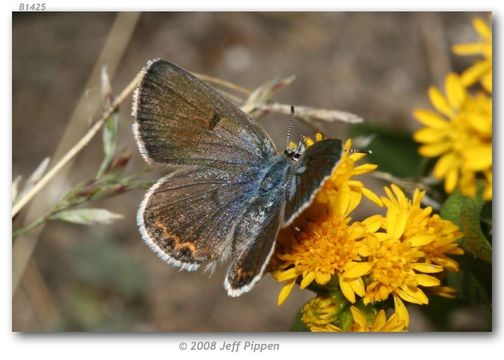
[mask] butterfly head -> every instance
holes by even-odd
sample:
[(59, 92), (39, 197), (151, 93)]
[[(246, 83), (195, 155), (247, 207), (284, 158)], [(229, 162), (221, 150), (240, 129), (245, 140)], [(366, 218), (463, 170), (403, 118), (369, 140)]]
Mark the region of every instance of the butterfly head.
[(287, 158), (288, 158), (294, 161), (298, 161), (306, 150), (306, 144), (305, 137), (301, 136), (300, 140), (297, 145), (294, 142), (290, 141), (287, 146), (286, 150), (284, 152)]

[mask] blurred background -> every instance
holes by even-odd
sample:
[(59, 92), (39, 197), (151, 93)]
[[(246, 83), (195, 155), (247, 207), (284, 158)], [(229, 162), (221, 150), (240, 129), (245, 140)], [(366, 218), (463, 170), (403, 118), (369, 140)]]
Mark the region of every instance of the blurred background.
[[(382, 168), (398, 176), (408, 176), (407, 165), (419, 160), (410, 134), (418, 127), (411, 114), (414, 108), (428, 107), (427, 88), (431, 85), (442, 86), (446, 73), (467, 68), (472, 59), (452, 56), (451, 45), (476, 40), (471, 21), (475, 15), (487, 18), (488, 14), (459, 13), (79, 13), (13, 13), (13, 96), (13, 176), (28, 176), (47, 155), (57, 160), (80, 139), (100, 111), (100, 68), (106, 64), (115, 94), (121, 91), (149, 59), (159, 57), (176, 63), (188, 70), (224, 79), (252, 90), (270, 79), (296, 75), (296, 81), (275, 95), (274, 99), (285, 104), (302, 105), (354, 112), (366, 120), (366, 126), (393, 134), (397, 147), (386, 149), (397, 153), (395, 163), (387, 163), (386, 151), (378, 152), (376, 160)], [(180, 272), (161, 261), (141, 242), (134, 215), (145, 191), (139, 189), (92, 205), (122, 214), (125, 218), (110, 225), (82, 226), (54, 221), (27, 236), (20, 237), (13, 242), (13, 331), (288, 331), (299, 308), (311, 295), (296, 289), (283, 306), (277, 308), (276, 299), (281, 287), (268, 273), (255, 287), (253, 291), (238, 298), (228, 298), (222, 286), (225, 268), (219, 267), (211, 278), (201, 273)], [(76, 158), (15, 220), (12, 227), (17, 228), (43, 213), (75, 183), (94, 177), (103, 157), (101, 136), (97, 136)], [(446, 317), (451, 330), (486, 330), (490, 316), (482, 306), (461, 303)], [(120, 108), (119, 145), (131, 149), (132, 157), (126, 173), (137, 173), (147, 169), (138, 152), (131, 133), (130, 98)], [(288, 116), (270, 114), (260, 122), (272, 136), (280, 149), (284, 148)], [(412, 306), (412, 330), (443, 330), (437, 323)], [(350, 125), (332, 124), (323, 126), (327, 137), (347, 138), (355, 131)], [(310, 135), (313, 130), (298, 122), (293, 133)], [(157, 179), (162, 173), (162, 169), (145, 174), (145, 179)], [(382, 185), (374, 182), (375, 190)]]

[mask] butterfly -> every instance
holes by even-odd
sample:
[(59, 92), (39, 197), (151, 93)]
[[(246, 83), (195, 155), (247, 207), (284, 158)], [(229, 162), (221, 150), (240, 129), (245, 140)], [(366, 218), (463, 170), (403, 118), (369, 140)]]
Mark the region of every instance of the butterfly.
[(318, 190), (329, 177), (341, 157), (342, 145), (339, 139), (325, 139), (305, 148), (301, 141), (297, 148), (278, 153), (270, 137), (254, 120), (209, 85), (176, 65), (160, 59), (154, 59), (145, 66), (142, 79), (134, 93), (132, 114), (135, 119), (133, 130), (140, 153), (148, 164), (169, 164), (167, 175), (158, 180), (147, 192), (137, 212), (137, 222), (143, 240), (160, 258), (179, 269), (193, 271), (203, 267), (211, 272), (218, 262), (230, 261), (224, 283), (228, 295), (235, 297), (251, 290), (264, 273), (275, 248), (275, 240), (280, 229), (289, 225), (313, 200)]

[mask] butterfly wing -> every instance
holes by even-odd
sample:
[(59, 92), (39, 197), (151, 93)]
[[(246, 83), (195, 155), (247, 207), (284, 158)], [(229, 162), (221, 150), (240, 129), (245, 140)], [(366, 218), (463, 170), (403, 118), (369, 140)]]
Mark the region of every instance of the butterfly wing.
[(285, 208), (284, 221), (284, 226), (289, 225), (294, 219), (299, 214), (307, 207), (311, 204), (317, 192), (323, 184), (330, 176), (341, 157), (342, 149), (342, 144), (340, 140), (334, 139), (328, 139), (316, 143), (307, 148), (302, 157), (296, 165), (292, 167), (287, 182), (287, 190), (286, 194), (287, 200)]
[(287, 225), (312, 202), (314, 197), (324, 181), (328, 179), (340, 159), (342, 150), (341, 141), (333, 139), (329, 139), (316, 143), (308, 148), (298, 162), (285, 159), (270, 166), (261, 186), (268, 191), (259, 191), (253, 201), (242, 215), (242, 219), (237, 225), (234, 236), (232, 262), (228, 270), (224, 286), (230, 296), (238, 296), (250, 290), (261, 277), (274, 251), (275, 240), (280, 227)]
[(224, 286), (230, 296), (236, 297), (252, 289), (255, 284), (262, 276), (274, 251), (275, 240), (281, 224), (281, 209), (283, 205), (283, 199), (280, 198), (281, 194), (271, 196), (267, 195), (256, 198), (251, 204), (243, 215), (241, 220), (236, 229), (233, 252), (232, 261), (226, 275)]
[(177, 66), (162, 60), (150, 61), (144, 70), (144, 75), (134, 96), (133, 113), (136, 119), (133, 128), (139, 148), (146, 161), (174, 165), (185, 165), (160, 180), (148, 191), (138, 212), (137, 220), (143, 239), (151, 249), (167, 262), (186, 270), (195, 270), (204, 264), (212, 267), (216, 260), (225, 258), (232, 247), (232, 236), (241, 214), (246, 208), (252, 196), (250, 192), (258, 170), (275, 152), (272, 142), (258, 125), (250, 118), (208, 85)]
[(265, 132), (249, 117), (237, 107), (207, 84), (174, 64), (158, 59), (148, 63), (144, 71), (144, 75), (134, 96), (132, 113), (136, 120), (133, 126), (139, 148), (145, 160), (149, 163), (155, 162), (174, 165), (199, 165), (226, 168), (230, 171), (239, 172), (276, 154), (273, 144)]
[(165, 261), (179, 268), (192, 271), (198, 269), (201, 265), (206, 263), (211, 268), (217, 259), (223, 259), (229, 254), (232, 247), (233, 234), (236, 224), (245, 210), (251, 188), (249, 178), (242, 176), (234, 176), (223, 170), (204, 167), (185, 167), (173, 172), (158, 181), (147, 193), (138, 211), (137, 220), (143, 239), (148, 246)]

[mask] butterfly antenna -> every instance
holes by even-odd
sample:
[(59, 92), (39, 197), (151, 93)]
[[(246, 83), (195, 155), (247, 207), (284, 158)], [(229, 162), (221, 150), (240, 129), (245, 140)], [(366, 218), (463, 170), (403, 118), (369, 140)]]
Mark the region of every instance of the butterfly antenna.
[(287, 132), (286, 141), (287, 148), (288, 148), (290, 140), (291, 132), (292, 132), (293, 122), (295, 117), (295, 113), (294, 106), (291, 105), (291, 116), (289, 120)]
[(350, 149), (350, 153), (361, 153), (369, 155), (373, 154), (372, 153), (372, 151), (370, 150), (354, 149)]

